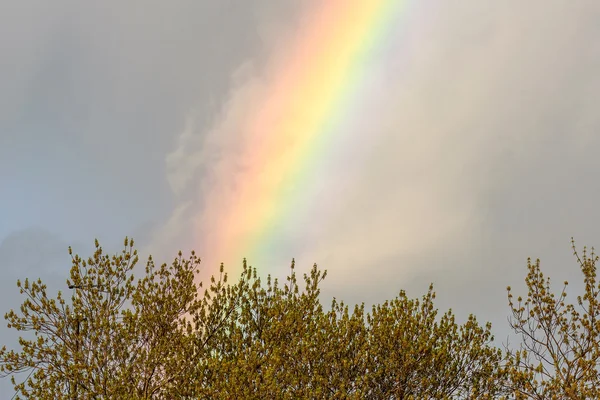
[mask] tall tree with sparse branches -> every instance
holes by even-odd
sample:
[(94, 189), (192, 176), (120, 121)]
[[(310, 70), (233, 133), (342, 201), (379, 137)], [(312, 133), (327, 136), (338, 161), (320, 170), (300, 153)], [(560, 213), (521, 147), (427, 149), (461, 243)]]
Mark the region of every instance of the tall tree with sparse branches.
[(600, 399), (600, 284), (597, 280), (597, 256), (592, 249), (589, 255), (585, 246), (580, 257), (572, 240), (573, 253), (583, 275), (584, 291), (573, 303), (567, 301), (567, 281), (558, 295), (552, 292), (550, 278), (543, 275), (539, 259), (534, 263), (528, 260), (528, 274), (525, 280), (528, 291), (526, 298), (520, 296), (515, 300), (510, 287), (508, 287), (508, 299), (512, 314), (509, 325), (522, 337), (521, 347), (517, 350), (508, 349), (507, 371), (509, 375), (508, 385), (515, 399)]

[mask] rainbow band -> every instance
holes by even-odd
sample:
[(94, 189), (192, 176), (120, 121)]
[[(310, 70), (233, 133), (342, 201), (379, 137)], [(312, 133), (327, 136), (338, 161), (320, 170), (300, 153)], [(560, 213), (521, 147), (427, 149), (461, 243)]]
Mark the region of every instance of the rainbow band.
[[(358, 101), (356, 94), (366, 78), (365, 64), (379, 44), (383, 43), (394, 19), (406, 2), (402, 0), (350, 0), (336, 1), (316, 2), (316, 9), (310, 9), (294, 40), (274, 62), (274, 79), (269, 85), (265, 96), (255, 108), (259, 111), (242, 124), (249, 138), (248, 146), (237, 158), (244, 163), (243, 172), (235, 188), (235, 198), (229, 200), (219, 213), (212, 231), (205, 233), (211, 236), (210, 244), (205, 251), (225, 262), (239, 264), (243, 256), (253, 261), (269, 250), (269, 244), (274, 242), (282, 224), (310, 202), (311, 182), (318, 173), (313, 166), (316, 159), (325, 155), (344, 131), (340, 126), (352, 104)], [(219, 204), (217, 198), (207, 204)]]

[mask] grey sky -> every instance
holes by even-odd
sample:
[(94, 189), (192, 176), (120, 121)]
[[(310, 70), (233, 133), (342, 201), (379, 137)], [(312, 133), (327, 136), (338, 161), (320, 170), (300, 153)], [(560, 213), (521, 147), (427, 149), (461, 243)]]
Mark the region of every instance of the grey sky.
[[(483, 2), (474, 0), (414, 2), (396, 33), (407, 37), (393, 41), (373, 66), (369, 92), (378, 101), (364, 106), (373, 117), (353, 129), (374, 131), (366, 167), (343, 177), (351, 183), (330, 186), (328, 194), (345, 200), (327, 227), (291, 232), (288, 259), (298, 257), (302, 271), (315, 262), (329, 271), (324, 295), (371, 303), (395, 296), (402, 287), (412, 296), (422, 295), (431, 280), (436, 284), (440, 309), (452, 308), (461, 316), (474, 312), (480, 319), (493, 321), (500, 336), (506, 334), (506, 285), (521, 286), (527, 256), (540, 257), (543, 265), (557, 281), (579, 279), (568, 241), (573, 235), (580, 245), (600, 245), (598, 224), (600, 117), (596, 106), (600, 101), (600, 4), (596, 0)], [(236, 118), (239, 107), (254, 107), (259, 95), (253, 91), (255, 82), (268, 80), (269, 64), (274, 52), (283, 51), (280, 38), (289, 35), (302, 12), (319, 2), (263, 1), (144, 2), (12, 1), (0, 0), (0, 267), (7, 278), (0, 282), (5, 308), (19, 305), (13, 282), (19, 277), (43, 277), (59, 288), (70, 268), (66, 248), (70, 243), (84, 254), (96, 237), (109, 246), (116, 246), (125, 235), (133, 235), (141, 246), (166, 261), (176, 249), (189, 250), (194, 247), (190, 222), (205, 212), (199, 181), (212, 172), (201, 157), (210, 142), (216, 158), (232, 157), (232, 136), (209, 136), (242, 128)], [(1, 328), (0, 341), (9, 340), (8, 330)]]

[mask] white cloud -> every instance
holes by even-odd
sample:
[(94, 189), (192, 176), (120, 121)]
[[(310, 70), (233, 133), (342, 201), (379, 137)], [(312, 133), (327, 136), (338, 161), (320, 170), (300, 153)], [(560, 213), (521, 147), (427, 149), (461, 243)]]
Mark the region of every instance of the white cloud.
[[(385, 295), (381, 288), (402, 288), (409, 282), (438, 277), (447, 290), (458, 290), (474, 279), (487, 280), (486, 285), (506, 286), (498, 278), (521, 280), (523, 251), (537, 252), (545, 238), (530, 224), (540, 225), (559, 209), (533, 206), (526, 200), (528, 179), (567, 184), (552, 156), (566, 157), (561, 162), (581, 162), (580, 156), (591, 151), (583, 144), (596, 143), (592, 132), (600, 127), (595, 107), (599, 94), (598, 80), (593, 81), (600, 58), (590, 15), (600, 7), (590, 2), (574, 7), (548, 1), (543, 8), (515, 2), (493, 4), (464, 1), (458, 4), (439, 3), (432, 8), (415, 6), (395, 33), (399, 36), (367, 68), (368, 75), (359, 95), (359, 108), (348, 115), (344, 131), (316, 163), (319, 167), (310, 187), (297, 187), (297, 196), (315, 196), (278, 228), (276, 248), (262, 260), (249, 260), (264, 272), (282, 273), (293, 256), (306, 268), (315, 262), (330, 271), (331, 291), (345, 292), (370, 282), (370, 296)], [(259, 110), (273, 78), (272, 64), (263, 60), (241, 67), (219, 115), (209, 127), (195, 126), (182, 132), (178, 148), (167, 159), (176, 193), (187, 185), (197, 187), (188, 198), (195, 234), (203, 252), (210, 252), (208, 235), (224, 218), (219, 212), (223, 202), (235, 201), (237, 181), (246, 177), (239, 155), (249, 145), (243, 121)], [(545, 240), (554, 241), (570, 236), (572, 226), (560, 223), (546, 233)], [(292, 50), (281, 46), (290, 42), (283, 39), (271, 41), (270, 55)], [(510, 220), (513, 226), (506, 231), (501, 222)], [(500, 297), (480, 304), (496, 304), (504, 299)], [(270, 33), (284, 39), (289, 31)], [(532, 215), (532, 219), (512, 217), (521, 213)], [(568, 214), (581, 221), (575, 207)], [(205, 203), (209, 193), (218, 204)], [(556, 196), (555, 205), (569, 201)], [(489, 256), (497, 261), (482, 263)], [(515, 253), (509, 256), (498, 253), (511, 251)]]

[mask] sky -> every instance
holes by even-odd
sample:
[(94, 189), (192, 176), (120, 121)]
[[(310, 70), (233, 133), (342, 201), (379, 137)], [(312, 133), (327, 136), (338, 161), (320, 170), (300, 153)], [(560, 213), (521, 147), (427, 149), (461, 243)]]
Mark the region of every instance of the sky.
[[(342, 36), (337, 46), (325, 47), (351, 7), (370, 2), (241, 0), (160, 2), (156, 1), (16, 1), (0, 0), (0, 271), (0, 302), (6, 309), (20, 305), (15, 279), (42, 277), (53, 288), (62, 290), (70, 268), (67, 246), (88, 255), (95, 238), (115, 252), (124, 236), (134, 237), (141, 253), (167, 263), (179, 251), (195, 250), (204, 260), (203, 273), (210, 275), (221, 261), (232, 275), (238, 274), (243, 256), (263, 275), (285, 276), (293, 257), (301, 274), (316, 263), (329, 274), (323, 285), (324, 304), (333, 296), (351, 303), (373, 304), (395, 297), (402, 288), (414, 297), (422, 295), (433, 281), (440, 310), (452, 308), (461, 319), (474, 312), (481, 321), (491, 321), (498, 336), (507, 335), (506, 285), (522, 290), (527, 257), (538, 258), (556, 283), (568, 279), (576, 291), (580, 275), (569, 244), (572, 236), (580, 247), (600, 245), (598, 224), (600, 117), (596, 107), (600, 99), (600, 4), (596, 0), (483, 2), (474, 0), (388, 1), (387, 13), (356, 36)], [(313, 66), (334, 64), (340, 49), (367, 38), (357, 58), (327, 78), (311, 79)], [(326, 128), (300, 130), (334, 81), (341, 87), (318, 121)], [(13, 343), (15, 334), (0, 327), (0, 342)], [(360, 14), (347, 26), (359, 32)], [(304, 82), (314, 84), (314, 93), (303, 92)]]

